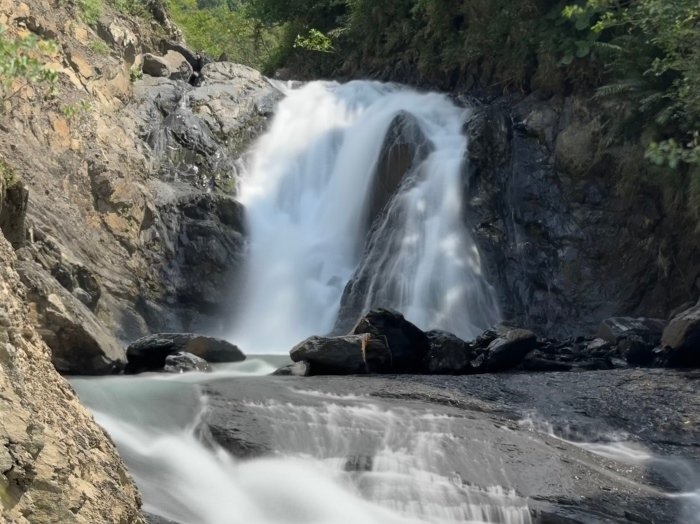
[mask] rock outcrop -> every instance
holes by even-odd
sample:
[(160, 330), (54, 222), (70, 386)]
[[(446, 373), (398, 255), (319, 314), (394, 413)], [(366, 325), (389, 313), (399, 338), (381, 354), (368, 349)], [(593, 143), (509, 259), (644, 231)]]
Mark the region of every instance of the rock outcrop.
[(669, 323), (663, 333), (661, 342), (667, 353), (665, 357), (667, 361), (667, 365), (671, 367), (700, 367), (700, 302), (695, 306), (684, 311), (675, 316)]
[(212, 337), (187, 333), (164, 333), (147, 336), (132, 342), (126, 350), (127, 363), (126, 372), (133, 373), (161, 370), (167, 363), (167, 358), (172, 355), (180, 353), (185, 353), (193, 355), (210, 363), (226, 363), (243, 361), (246, 357), (236, 346), (224, 340)]
[(655, 178), (640, 146), (605, 147), (604, 112), (618, 110), (598, 102), (592, 103), (576, 97), (561, 98), (535, 93), (528, 96), (511, 96), (488, 100), (488, 105), (476, 104), (475, 114), (464, 127), (470, 142), (464, 170), (464, 213), (480, 251), (487, 276), (498, 292), (504, 317), (544, 335), (564, 337), (592, 331), (604, 319), (613, 316), (664, 318), (680, 304), (697, 300), (700, 290), (700, 229), (682, 204), (643, 181)]
[(25, 293), (15, 268), (16, 260), (8, 242), (0, 234), (0, 521), (24, 524), (120, 522), (126, 524), (141, 524), (145, 522), (140, 512), (140, 498), (113, 444), (82, 405), (67, 382), (58, 375), (51, 362), (51, 353), (32, 323)]
[[(5, 198), (0, 214), (0, 227), (18, 251), (20, 275), (29, 286), (32, 317), (55, 354), (54, 362), (65, 373), (101, 373), (118, 369), (124, 360), (123, 343), (157, 331), (214, 331), (232, 314), (231, 285), (245, 252), (244, 210), (234, 199), (239, 156), (264, 127), (280, 94), (261, 74), (237, 64), (203, 64), (177, 40), (178, 36), (160, 2), (149, 2), (146, 18), (123, 15), (107, 3), (94, 27), (83, 23), (70, 2), (56, 6), (48, 0), (0, 0), (0, 19), (10, 39), (30, 34), (56, 40), (58, 53), (42, 58), (58, 75), (59, 98), (46, 102), (34, 89), (21, 90), (0, 112), (0, 160)], [(162, 58), (169, 74), (161, 78), (137, 76), (147, 54)], [(198, 70), (198, 87), (189, 84), (190, 71)]]

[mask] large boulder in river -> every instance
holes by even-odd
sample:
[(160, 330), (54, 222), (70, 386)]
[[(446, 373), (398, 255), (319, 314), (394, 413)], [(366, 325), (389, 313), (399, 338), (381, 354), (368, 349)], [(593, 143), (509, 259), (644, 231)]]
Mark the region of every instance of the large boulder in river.
[(305, 340), (293, 348), (290, 352), (291, 359), (295, 362), (310, 362), (313, 374), (356, 374), (382, 372), (391, 370), (392, 356), (384, 338), (375, 338), (369, 334), (362, 334), (337, 337), (325, 337), (313, 336)]
[(533, 332), (523, 329), (515, 329), (507, 328), (500, 331), (497, 337), (490, 342), (487, 349), (486, 366), (486, 372), (499, 372), (515, 368), (522, 362), (529, 353), (537, 347), (537, 337)]
[(132, 373), (160, 370), (164, 368), (168, 356), (177, 353), (190, 353), (211, 363), (239, 362), (245, 360), (245, 355), (234, 345), (224, 340), (212, 337), (187, 333), (178, 334), (156, 334), (139, 339), (129, 345), (126, 352), (128, 362), (126, 371)]
[(474, 356), (470, 346), (465, 341), (450, 333), (436, 330), (426, 332), (430, 345), (430, 349), (426, 357), (425, 364), (425, 371), (430, 374), (464, 374), (472, 370), (470, 363)]
[(697, 305), (680, 313), (672, 319), (664, 331), (662, 338), (662, 344), (668, 351), (667, 365), (671, 367), (700, 367), (700, 301)]
[(417, 372), (422, 370), (423, 362), (430, 349), (430, 342), (425, 333), (413, 324), (405, 319), (403, 315), (397, 312), (386, 309), (375, 309), (363, 316), (352, 329), (351, 334), (369, 334), (376, 338), (385, 339), (392, 356), (392, 371), (397, 372)]

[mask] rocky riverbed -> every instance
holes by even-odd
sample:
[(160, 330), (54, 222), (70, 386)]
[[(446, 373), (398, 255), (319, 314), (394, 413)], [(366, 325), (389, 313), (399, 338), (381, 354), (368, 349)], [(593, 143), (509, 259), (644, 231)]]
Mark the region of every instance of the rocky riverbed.
[[(700, 481), (700, 416), (698, 412), (700, 371), (619, 370), (581, 372), (574, 381), (568, 373), (482, 375), (465, 377), (414, 376), (287, 377), (245, 378), (209, 382), (204, 388), (209, 407), (205, 423), (215, 441), (240, 458), (293, 455), (340, 461), (355, 484), (368, 489), (382, 472), (382, 461), (390, 451), (408, 453), (408, 475), (421, 471), (450, 478), (465, 492), (500, 485), (513, 490), (512, 496), (524, 499), (534, 522), (649, 522), (660, 523), (697, 522)], [(423, 454), (435, 458), (423, 463)]]

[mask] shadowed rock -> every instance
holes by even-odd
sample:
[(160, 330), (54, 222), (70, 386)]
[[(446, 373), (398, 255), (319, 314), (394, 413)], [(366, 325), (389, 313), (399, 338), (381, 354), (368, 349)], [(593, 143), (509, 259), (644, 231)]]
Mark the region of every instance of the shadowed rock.
[(430, 342), (426, 334), (413, 324), (405, 319), (401, 313), (385, 309), (376, 309), (368, 313), (360, 319), (350, 333), (355, 335), (368, 334), (377, 339), (385, 339), (392, 356), (392, 370), (399, 373), (412, 372), (418, 372), (422, 370), (423, 362), (430, 349)]
[(488, 355), (486, 363), (486, 370), (489, 372), (498, 372), (514, 368), (520, 364), (528, 353), (536, 348), (537, 342), (536, 335), (530, 331), (521, 329), (509, 329), (492, 341), (488, 347)]
[(425, 368), (426, 372), (432, 374), (463, 374), (471, 371), (471, 367), (470, 362), (474, 356), (469, 345), (464, 341), (452, 334), (447, 332), (436, 330), (425, 332), (430, 342), (430, 349), (426, 357)]
[[(314, 374), (352, 374), (373, 373), (391, 370), (392, 355), (384, 339), (367, 334), (338, 337), (310, 337), (296, 346), (289, 352), (293, 361), (298, 363), (303, 361), (310, 363)], [(304, 376), (309, 372), (305, 369)]]
[(662, 345), (668, 349), (669, 353), (667, 363), (668, 367), (700, 367), (700, 302), (695, 306), (686, 310), (674, 317), (664, 331), (662, 339)]
[(144, 371), (162, 370), (166, 363), (166, 358), (170, 355), (177, 353), (190, 353), (211, 363), (239, 362), (245, 360), (245, 355), (234, 345), (224, 340), (195, 334), (155, 334), (137, 340), (129, 345), (126, 352), (128, 363), (126, 369), (127, 373), (136, 373)]

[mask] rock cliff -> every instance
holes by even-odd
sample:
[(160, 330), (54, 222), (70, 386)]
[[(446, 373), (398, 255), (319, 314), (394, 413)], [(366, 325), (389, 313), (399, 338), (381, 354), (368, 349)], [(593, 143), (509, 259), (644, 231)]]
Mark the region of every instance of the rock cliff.
[[(15, 196), (26, 209), (26, 222), (11, 239), (19, 255), (18, 271), (28, 291), (32, 319), (52, 351), (54, 365), (63, 373), (98, 374), (122, 369), (125, 342), (158, 331), (215, 330), (232, 306), (226, 303), (232, 275), (241, 259), (244, 243), (243, 208), (234, 200), (236, 160), (264, 125), (279, 94), (257, 71), (230, 63), (202, 64), (176, 40), (180, 36), (154, 2), (146, 4), (152, 10), (141, 18), (117, 12), (106, 3), (100, 19), (89, 26), (81, 21), (79, 10), (70, 1), (57, 7), (47, 0), (0, 1), (0, 21), (12, 39), (30, 34), (56, 42), (58, 50), (44, 61), (58, 73), (57, 95), (46, 99), (29, 86), (5, 104), (0, 118), (0, 153), (6, 165), (23, 181), (26, 194)], [(163, 76), (141, 75), (144, 54), (165, 55)]]
[(0, 235), (0, 521), (20, 524), (117, 522), (127, 524), (144, 523), (140, 510), (140, 498), (111, 441), (80, 402), (66, 380), (59, 376), (51, 363), (50, 351), (30, 320), (27, 298), (16, 269), (16, 258), (8, 242)]

